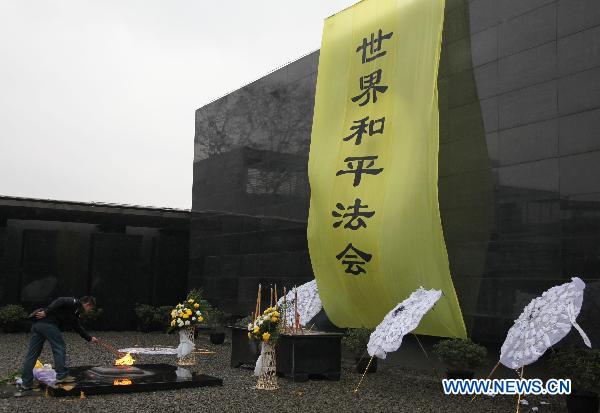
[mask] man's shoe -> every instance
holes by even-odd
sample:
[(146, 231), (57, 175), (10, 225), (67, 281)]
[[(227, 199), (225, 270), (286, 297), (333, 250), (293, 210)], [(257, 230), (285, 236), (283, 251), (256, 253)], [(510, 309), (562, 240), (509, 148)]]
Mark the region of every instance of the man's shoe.
[(72, 376), (68, 375), (66, 376), (61, 378), (57, 378), (55, 382), (58, 383), (71, 383), (76, 382), (76, 378)]

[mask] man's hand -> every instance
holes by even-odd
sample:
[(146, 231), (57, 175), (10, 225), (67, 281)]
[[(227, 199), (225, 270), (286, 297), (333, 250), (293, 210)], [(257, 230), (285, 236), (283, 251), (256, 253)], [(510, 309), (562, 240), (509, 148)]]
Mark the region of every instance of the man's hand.
[(95, 337), (91, 337), (91, 340), (89, 340), (93, 343), (97, 343), (100, 341)]
[(34, 314), (36, 319), (41, 319), (46, 317), (46, 312), (44, 311), (39, 311)]

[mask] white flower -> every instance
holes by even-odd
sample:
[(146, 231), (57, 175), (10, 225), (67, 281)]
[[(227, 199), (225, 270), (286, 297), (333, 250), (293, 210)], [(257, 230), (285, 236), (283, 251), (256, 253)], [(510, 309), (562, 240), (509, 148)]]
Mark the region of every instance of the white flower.
[(190, 321), (188, 320), (186, 320), (185, 323), (186, 326), (189, 326), (190, 325)]
[(194, 317), (192, 317), (192, 321), (195, 321), (197, 319)]
[(251, 322), (250, 324), (249, 322), (248, 327), (249, 330), (253, 328), (253, 324)]
[(196, 311), (196, 315), (199, 316), (201, 315), (201, 312), (200, 311)]

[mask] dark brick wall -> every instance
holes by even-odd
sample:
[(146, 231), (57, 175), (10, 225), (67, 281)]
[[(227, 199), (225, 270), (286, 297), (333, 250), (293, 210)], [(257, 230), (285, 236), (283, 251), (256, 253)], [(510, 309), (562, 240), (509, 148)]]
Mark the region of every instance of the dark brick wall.
[(254, 309), (258, 285), (262, 284), (264, 289), (263, 302), (268, 302), (268, 287), (277, 285), (280, 291), (285, 287), (289, 289), (295, 285), (299, 285), (314, 278), (307, 249), (306, 230), (306, 222), (270, 218), (223, 214), (212, 214), (192, 213), (192, 232), (190, 272), (189, 282), (190, 288), (202, 287), (210, 301), (221, 308), (238, 315), (247, 315)]
[(113, 329), (133, 328), (135, 324), (133, 308), (136, 303), (147, 303), (157, 305), (168, 305), (178, 302), (187, 290), (189, 231), (170, 231), (157, 228), (119, 226), (114, 227), (83, 223), (13, 219), (8, 219), (5, 227), (0, 227), (0, 304), (19, 303), (30, 309), (45, 305), (58, 296), (78, 296), (93, 294), (98, 298), (98, 306), (105, 311), (106, 327)]
[[(597, 307), (597, 298), (591, 293), (598, 283), (600, 196), (597, 180), (591, 178), (599, 166), (600, 147), (594, 128), (598, 123), (600, 75), (600, 3), (586, 0), (475, 0), (467, 2), (455, 1), (448, 3), (445, 27), (446, 41), (444, 45), (440, 70), (440, 206), (453, 277), (469, 330), (475, 338), (499, 341), (527, 301), (544, 289), (578, 275), (590, 283), (586, 301)], [(582, 313), (585, 326), (598, 341), (600, 328)]]

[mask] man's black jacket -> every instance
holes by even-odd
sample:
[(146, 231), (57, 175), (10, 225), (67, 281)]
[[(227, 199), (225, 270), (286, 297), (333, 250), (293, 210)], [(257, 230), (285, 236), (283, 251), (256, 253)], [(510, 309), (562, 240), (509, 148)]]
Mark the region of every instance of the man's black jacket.
[(72, 297), (61, 297), (54, 300), (48, 307), (35, 310), (38, 311), (43, 311), (46, 313), (46, 317), (37, 321), (43, 321), (55, 323), (62, 331), (69, 329), (73, 329), (83, 338), (89, 342), (92, 338), (80, 323), (80, 316), (84, 311), (83, 307), (79, 299)]

